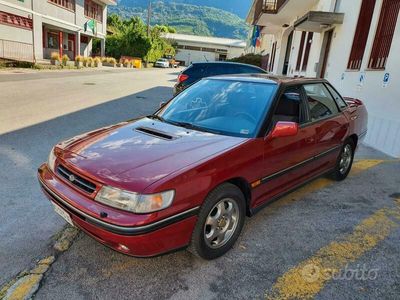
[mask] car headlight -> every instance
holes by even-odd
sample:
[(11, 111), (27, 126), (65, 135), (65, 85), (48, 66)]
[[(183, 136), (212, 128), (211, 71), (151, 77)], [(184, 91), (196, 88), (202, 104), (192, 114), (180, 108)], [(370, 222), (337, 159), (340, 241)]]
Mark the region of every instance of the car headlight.
[(103, 186), (94, 199), (98, 202), (120, 209), (128, 211), (135, 213), (149, 213), (154, 212), (165, 209), (171, 205), (174, 198), (175, 192), (172, 190), (160, 193), (155, 194), (143, 195), (137, 193), (126, 191), (111, 187), (107, 186)]
[(55, 148), (53, 147), (49, 155), (47, 163), (50, 170), (54, 173), (55, 171), (55, 163), (57, 156), (56, 158), (55, 152)]

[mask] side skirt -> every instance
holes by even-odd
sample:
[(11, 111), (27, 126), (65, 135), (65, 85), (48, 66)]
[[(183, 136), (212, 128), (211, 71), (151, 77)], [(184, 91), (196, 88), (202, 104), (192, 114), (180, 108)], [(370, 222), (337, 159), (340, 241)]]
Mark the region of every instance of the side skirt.
[(262, 204), (258, 205), (257, 207), (251, 208), (250, 209), (250, 217), (254, 216), (256, 214), (269, 205), (274, 202), (285, 196), (298, 189), (317, 179), (326, 175), (334, 171), (334, 168), (332, 168), (317, 175), (312, 177), (288, 190), (288, 191), (283, 192), (267, 200)]

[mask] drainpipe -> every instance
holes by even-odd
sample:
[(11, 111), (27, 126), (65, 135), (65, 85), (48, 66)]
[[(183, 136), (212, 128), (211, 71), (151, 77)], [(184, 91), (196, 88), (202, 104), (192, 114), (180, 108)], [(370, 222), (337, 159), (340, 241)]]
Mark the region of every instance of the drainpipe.
[[(33, 55), (33, 63), (36, 64), (36, 60), (35, 45), (35, 36), (34, 31), (35, 29), (34, 16), (32, 13), (32, 39)], [(31, 0), (31, 10), (34, 11), (34, 3), (33, 5), (34, 0)]]

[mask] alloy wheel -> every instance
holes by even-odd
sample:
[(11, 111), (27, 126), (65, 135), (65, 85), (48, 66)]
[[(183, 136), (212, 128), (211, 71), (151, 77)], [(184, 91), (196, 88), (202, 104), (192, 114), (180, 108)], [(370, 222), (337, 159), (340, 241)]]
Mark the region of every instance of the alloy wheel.
[(239, 220), (239, 208), (235, 200), (229, 198), (225, 198), (218, 202), (211, 210), (207, 217), (204, 227), (204, 237), (206, 244), (210, 247), (214, 249), (220, 248), (228, 242), (233, 235), (237, 227)]
[(346, 144), (342, 151), (339, 164), (339, 171), (341, 174), (345, 174), (348, 170), (351, 164), (353, 153), (352, 153), (353, 151), (351, 145), (347, 144)]

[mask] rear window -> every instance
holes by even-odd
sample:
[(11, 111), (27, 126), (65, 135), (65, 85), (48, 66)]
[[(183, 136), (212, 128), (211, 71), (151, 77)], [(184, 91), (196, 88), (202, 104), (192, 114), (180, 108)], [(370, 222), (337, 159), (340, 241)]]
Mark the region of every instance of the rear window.
[(222, 75), (233, 74), (256, 73), (266, 73), (261, 69), (256, 67), (241, 65), (237, 65), (225, 63), (211, 63), (209, 64), (197, 64), (193, 65), (184, 71), (184, 73), (190, 76), (199, 77), (206, 77)]

